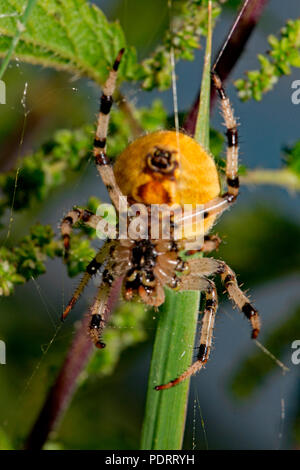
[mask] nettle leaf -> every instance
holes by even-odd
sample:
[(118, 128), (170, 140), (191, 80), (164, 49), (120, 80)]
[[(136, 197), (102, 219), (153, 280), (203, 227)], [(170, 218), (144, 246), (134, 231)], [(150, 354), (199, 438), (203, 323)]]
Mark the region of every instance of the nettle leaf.
[[(118, 22), (109, 23), (104, 14), (98, 7), (83, 0), (39, 0), (33, 8), (24, 30), (16, 47), (14, 55), (23, 61), (61, 69), (87, 76), (100, 84), (104, 82), (112, 62), (121, 48), (126, 46), (124, 34)], [(5, 54), (12, 39), (18, 31), (19, 19), (23, 12), (26, 5), (26, 0), (0, 0), (0, 56)], [(135, 49), (126, 47), (126, 52), (120, 68), (120, 78), (133, 79), (136, 62)]]

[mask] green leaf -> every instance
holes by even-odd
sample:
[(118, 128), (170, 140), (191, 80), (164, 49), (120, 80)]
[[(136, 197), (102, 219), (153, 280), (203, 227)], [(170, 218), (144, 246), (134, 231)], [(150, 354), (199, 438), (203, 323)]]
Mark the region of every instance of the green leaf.
[[(157, 329), (150, 370), (147, 398), (141, 445), (142, 449), (177, 450), (181, 448), (184, 432), (189, 386), (189, 379), (176, 386), (167, 390), (159, 391), (154, 390), (154, 386), (163, 384), (177, 377), (191, 364), (193, 357), (193, 349), (197, 325), (200, 296), (200, 292), (174, 292), (166, 289), (166, 299), (164, 305), (159, 309)], [(199, 108), (198, 121), (198, 128), (196, 138), (204, 147), (209, 148), (210, 67), (212, 26), (211, 25), (211, 15), (208, 14), (208, 29), (207, 44), (202, 82), (202, 97)]]
[[(23, 61), (63, 69), (87, 76), (101, 85), (105, 80), (110, 66), (120, 49), (126, 45), (123, 31), (117, 22), (112, 23), (108, 22), (105, 16), (98, 7), (83, 0), (39, 0), (33, 8), (13, 54)], [(0, 0), (0, 9), (1, 13), (0, 24), (0, 55), (4, 54), (12, 40), (19, 34), (18, 22), (27, 2), (23, 0)], [(130, 78), (136, 61), (134, 49), (127, 47), (125, 56), (120, 67), (120, 76), (124, 78)]]
[(210, 118), (210, 90), (211, 78), (210, 74), (211, 68), (211, 58), (212, 36), (212, 29), (211, 20), (208, 23), (208, 28), (206, 48), (204, 63), (200, 96), (199, 110), (196, 125), (195, 135), (195, 139), (209, 152), (209, 140)]
[(36, 0), (28, 0), (26, 7), (23, 14), (18, 18), (16, 23), (17, 29), (16, 33), (10, 43), (9, 47), (7, 47), (7, 53), (1, 65), (0, 74), (0, 80), (4, 74), (12, 56), (15, 50), (20, 39), (21, 34), (26, 27), (27, 20), (31, 13), (32, 9), (36, 3)]
[(167, 382), (188, 368), (192, 361), (194, 341), (198, 316), (198, 311), (200, 296), (199, 292), (184, 292), (176, 293), (166, 290), (166, 299), (164, 305), (159, 309), (157, 329), (150, 370), (146, 410), (142, 438), (142, 449), (159, 450), (177, 450), (181, 448), (184, 430), (189, 384), (188, 380), (169, 390), (159, 392), (154, 390), (155, 386)]
[(12, 444), (11, 443), (9, 439), (6, 434), (2, 428), (0, 428), (0, 450), (13, 450)]

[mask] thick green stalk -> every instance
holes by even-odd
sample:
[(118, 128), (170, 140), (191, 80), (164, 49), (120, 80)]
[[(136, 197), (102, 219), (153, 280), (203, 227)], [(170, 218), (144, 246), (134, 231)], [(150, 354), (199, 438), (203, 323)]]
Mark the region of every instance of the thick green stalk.
[[(196, 332), (200, 297), (200, 292), (172, 292), (167, 289), (165, 304), (159, 309), (157, 329), (151, 364), (144, 422), (142, 436), (142, 449), (159, 450), (177, 450), (181, 448), (183, 439), (189, 388), (189, 379), (171, 389), (157, 392), (154, 387), (175, 378), (189, 366), (193, 358), (194, 342)], [(195, 137), (205, 148), (209, 148), (209, 117), (210, 95), (210, 66), (212, 29), (211, 24), (211, 2), (208, 1), (208, 34), (204, 68), (203, 72), (201, 98)]]
[(209, 1), (208, 30), (205, 55), (201, 86), (200, 98), (198, 114), (197, 118), (194, 138), (201, 144), (203, 145), (206, 150), (209, 150), (209, 140), (210, 118), (210, 97), (211, 75), (210, 73), (211, 69), (211, 59), (212, 37), (211, 14), (211, 6)]
[(150, 371), (146, 410), (142, 440), (142, 448), (153, 450), (177, 450), (181, 448), (184, 430), (189, 384), (189, 380), (169, 390), (163, 391), (155, 391), (153, 387), (167, 382), (185, 370), (191, 364), (197, 321), (200, 296), (199, 292), (186, 292), (174, 293), (167, 289), (165, 302), (159, 311), (157, 328)]

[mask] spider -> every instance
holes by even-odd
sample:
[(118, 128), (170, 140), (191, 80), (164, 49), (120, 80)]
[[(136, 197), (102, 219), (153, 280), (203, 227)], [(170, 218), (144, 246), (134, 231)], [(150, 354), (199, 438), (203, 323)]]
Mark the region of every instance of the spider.
[[(109, 194), (114, 207), (118, 210), (119, 199), (125, 195), (130, 203), (143, 203), (149, 208), (151, 204), (196, 203), (202, 204), (201, 209), (204, 221), (204, 240), (199, 252), (210, 252), (217, 248), (220, 242), (218, 236), (208, 234), (217, 217), (235, 202), (239, 192), (238, 163), (238, 136), (236, 119), (219, 77), (213, 70), (212, 81), (218, 93), (221, 104), (221, 111), (225, 122), (227, 139), (226, 169), (227, 191), (222, 196), (217, 168), (211, 155), (191, 137), (180, 132), (162, 130), (140, 137), (128, 146), (119, 157), (113, 169), (106, 153), (106, 143), (110, 110), (112, 105), (117, 76), (117, 72), (124, 50), (123, 48), (117, 56), (103, 89), (93, 150), (96, 166)], [(199, 290), (205, 293), (205, 305), (202, 317), (202, 325), (197, 358), (187, 370), (175, 379), (165, 384), (156, 386), (157, 390), (168, 389), (178, 384), (197, 372), (206, 364), (210, 354), (215, 317), (218, 304), (216, 287), (210, 276), (219, 275), (230, 298), (249, 320), (252, 328), (252, 338), (256, 338), (260, 329), (260, 319), (257, 311), (250, 303), (244, 292), (239, 288), (235, 273), (225, 262), (209, 257), (202, 257), (183, 260), (181, 254), (186, 246), (187, 239), (175, 240), (171, 233), (169, 239), (133, 238), (129, 236), (125, 239), (108, 239), (88, 265), (80, 283), (62, 315), (64, 320), (74, 306), (83, 290), (93, 275), (102, 269), (102, 279), (95, 301), (90, 310), (89, 334), (96, 347), (101, 348), (105, 346), (101, 339), (105, 313), (108, 308), (108, 299), (114, 280), (123, 276), (123, 297), (127, 300), (138, 298), (147, 305), (157, 307), (164, 302), (164, 287), (179, 290)], [(61, 230), (66, 253), (69, 251), (71, 229), (78, 221), (96, 229), (101, 217), (86, 210), (74, 207), (64, 218), (61, 225)]]

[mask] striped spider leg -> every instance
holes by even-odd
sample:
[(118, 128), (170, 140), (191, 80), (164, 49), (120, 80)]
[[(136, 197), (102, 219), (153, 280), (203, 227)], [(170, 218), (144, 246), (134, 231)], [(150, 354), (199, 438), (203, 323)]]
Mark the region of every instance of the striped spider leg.
[(197, 360), (184, 372), (177, 378), (163, 385), (156, 386), (155, 390), (163, 390), (171, 388), (185, 380), (192, 375), (199, 371), (207, 361), (209, 357), (211, 346), (216, 312), (218, 304), (217, 298), (218, 300), (215, 284), (211, 280), (203, 278), (194, 278), (194, 279), (187, 277), (183, 283), (181, 289), (186, 290), (200, 290), (205, 292), (205, 305), (203, 315), (201, 328), (200, 345), (197, 356)]
[[(121, 191), (116, 182), (113, 170), (106, 153), (106, 144), (110, 112), (113, 102), (113, 93), (114, 93), (119, 65), (125, 49), (121, 49), (115, 61), (104, 86), (102, 95), (100, 99), (100, 106), (96, 132), (94, 142), (94, 147), (93, 152), (97, 168), (102, 179), (109, 193), (111, 200), (114, 205), (118, 212), (120, 198), (123, 196)], [(75, 208), (66, 215), (61, 224), (61, 230), (64, 242), (65, 251), (68, 252), (70, 243), (70, 236), (73, 225), (80, 221), (95, 229), (98, 223), (102, 218), (89, 211)]]
[(115, 246), (116, 242), (110, 240), (106, 241), (102, 247), (88, 265), (82, 278), (72, 297), (66, 307), (62, 315), (62, 320), (65, 320), (68, 315), (76, 303), (85, 288), (92, 277), (94, 275), (105, 265), (105, 263)]
[[(114, 92), (115, 88), (118, 68), (125, 49), (121, 49), (111, 69), (107, 80), (103, 88), (103, 92), (100, 101), (100, 107), (96, 132), (94, 142), (94, 154), (95, 162), (101, 177), (108, 190), (111, 199), (117, 211), (119, 206), (119, 199), (122, 194), (115, 180), (113, 169), (106, 154), (106, 142), (109, 119), (109, 115), (113, 100), (112, 96)], [(91, 278), (105, 263), (115, 246), (117, 242), (107, 241), (89, 264), (83, 277), (62, 315), (62, 320), (64, 320), (72, 309)], [(64, 217), (61, 226), (61, 231), (64, 243), (65, 253), (67, 258), (70, 245), (70, 235), (73, 227), (77, 222), (81, 222), (95, 229), (102, 218), (89, 211), (77, 208), (75, 208)], [(103, 290), (103, 298), (108, 297), (108, 280), (110, 276), (106, 277), (104, 270), (102, 283), (99, 289), (99, 293), (92, 309), (92, 317), (90, 331), (93, 331), (96, 327), (96, 313), (97, 305), (102, 305), (100, 298)]]
[(90, 310), (91, 321), (89, 327), (89, 334), (96, 347), (103, 348), (104, 346), (101, 340), (100, 336), (107, 313), (107, 304), (112, 286), (115, 280), (123, 275), (130, 264), (129, 252), (128, 247), (120, 244), (113, 240), (107, 240), (92, 260), (88, 265), (79, 285), (75, 291), (72, 297), (64, 311), (62, 317), (62, 321), (66, 318), (76, 303), (84, 289), (89, 281), (99, 270), (103, 269), (101, 281), (96, 298)]
[(96, 229), (98, 224), (103, 218), (92, 213), (92, 212), (85, 209), (74, 207), (73, 210), (69, 211), (62, 221), (61, 226), (61, 233), (63, 240), (65, 252), (65, 258), (67, 258), (69, 253), (70, 245), (70, 238), (73, 226), (79, 222), (80, 222), (92, 228)]
[(223, 87), (219, 77), (213, 70), (212, 75), (212, 80), (221, 101), (221, 109), (224, 120), (224, 123), (226, 127), (227, 144), (226, 165), (226, 177), (228, 189), (227, 193), (226, 193), (207, 204), (207, 208), (204, 208), (204, 218), (213, 213), (219, 214), (229, 207), (237, 198), (239, 191), (238, 162), (238, 137), (237, 124), (232, 107)]
[(107, 80), (103, 88), (103, 92), (100, 101), (100, 107), (96, 132), (94, 143), (94, 149), (93, 151), (96, 165), (99, 173), (108, 191), (110, 198), (116, 209), (118, 211), (120, 199), (124, 196), (116, 182), (114, 172), (106, 153), (106, 144), (110, 111), (113, 103), (113, 98), (112, 96), (114, 92), (116, 84), (117, 74), (120, 62), (124, 53), (124, 49), (121, 49), (111, 69)]
[(238, 137), (237, 124), (232, 107), (223, 87), (220, 79), (216, 72), (212, 70), (212, 80), (221, 101), (221, 110), (226, 128), (227, 143), (226, 164), (226, 178), (228, 190), (223, 195), (219, 196), (204, 204), (200, 210), (195, 211), (195, 215), (201, 215), (206, 218), (212, 215), (219, 215), (231, 206), (236, 200), (239, 193), (238, 161)]
[[(187, 261), (191, 272), (182, 279), (180, 290), (200, 290), (205, 292), (205, 306), (203, 316), (199, 350), (196, 361), (180, 376), (166, 384), (157, 386), (157, 390), (168, 389), (180, 383), (201, 369), (209, 357), (211, 347), (215, 315), (217, 307), (217, 293), (214, 283), (205, 277), (210, 275), (219, 274), (229, 296), (234, 303), (250, 321), (252, 328), (252, 338), (256, 338), (260, 329), (260, 321), (258, 313), (238, 285), (235, 273), (222, 261), (215, 260), (211, 258), (203, 258)], [(206, 218), (212, 215), (219, 215), (231, 205), (237, 198), (239, 191), (238, 162), (238, 138), (237, 125), (234, 113), (218, 75), (213, 70), (212, 80), (221, 100), (221, 109), (227, 131), (226, 177), (228, 189), (226, 193), (213, 199), (204, 205), (200, 210), (195, 211), (194, 215), (201, 215)], [(200, 251), (210, 251), (218, 246), (219, 241), (211, 242), (211, 237), (207, 236)]]
[(199, 252), (206, 253), (210, 253), (213, 251), (218, 250), (219, 247), (222, 241), (220, 237), (216, 234), (209, 234), (204, 236), (203, 243), (200, 249), (201, 250), (187, 250), (185, 253), (186, 256), (190, 256)]
[(182, 290), (199, 290), (205, 292), (205, 306), (203, 315), (199, 349), (196, 361), (182, 374), (177, 378), (163, 385), (156, 386), (156, 390), (161, 390), (170, 388), (180, 383), (198, 371), (205, 365), (208, 360), (211, 348), (214, 324), (215, 316), (217, 308), (217, 294), (215, 284), (205, 276), (218, 274), (219, 275), (230, 298), (233, 302), (244, 314), (250, 322), (252, 329), (252, 339), (256, 338), (260, 329), (260, 320), (258, 312), (250, 303), (247, 297), (238, 285), (235, 273), (222, 261), (211, 258), (200, 258), (198, 259), (193, 259), (188, 262), (190, 270), (189, 274), (182, 278), (182, 282), (180, 288)]
[[(121, 276), (126, 268), (128, 268), (129, 258), (127, 254), (127, 249), (123, 250), (123, 258), (122, 255), (122, 250), (120, 246), (112, 245), (110, 248), (110, 257), (104, 270), (102, 276), (102, 280), (97, 293), (96, 298), (89, 312), (90, 318), (89, 329), (88, 333), (95, 346), (102, 350), (105, 346), (101, 339), (101, 334), (108, 316), (108, 302), (112, 286), (115, 280)], [(119, 251), (115, 260), (114, 254), (115, 250)]]
[[(217, 74), (213, 71), (212, 79), (221, 100), (222, 113), (225, 123), (228, 142), (227, 148), (226, 165), (227, 193), (217, 196), (220, 192), (217, 170), (211, 156), (190, 137), (180, 133), (181, 151), (185, 156), (187, 169), (192, 162), (198, 166), (192, 178), (188, 178), (189, 172), (181, 174), (184, 184), (184, 195), (189, 201), (191, 189), (195, 186), (195, 195), (201, 203), (201, 209), (172, 220), (170, 237), (162, 240), (131, 236), (114, 241), (108, 240), (90, 263), (78, 287), (63, 314), (63, 319), (67, 316), (90, 279), (97, 271), (102, 270), (102, 280), (94, 303), (90, 310), (91, 319), (89, 329), (89, 335), (97, 347), (102, 348), (101, 334), (107, 313), (108, 300), (113, 282), (116, 278), (124, 275), (123, 284), (123, 295), (126, 301), (138, 298), (148, 305), (158, 307), (164, 302), (164, 286), (180, 290), (199, 290), (205, 292), (205, 303), (199, 349), (197, 359), (182, 375), (166, 384), (157, 386), (157, 390), (170, 388), (186, 379), (202, 368), (208, 359), (211, 347), (215, 317), (217, 308), (217, 294), (215, 284), (208, 276), (219, 275), (230, 298), (250, 321), (252, 328), (252, 337), (256, 338), (260, 328), (260, 322), (258, 314), (238, 285), (235, 274), (224, 262), (210, 258), (203, 258), (183, 261), (180, 254), (189, 240), (175, 240), (173, 232), (177, 223), (185, 223), (185, 216), (193, 222), (194, 217), (200, 215), (207, 219), (203, 245), (196, 251), (210, 252), (218, 248), (220, 241), (219, 236), (207, 234), (213, 222), (207, 223), (232, 205), (239, 193), (238, 163), (238, 142), (237, 125), (232, 108)], [(134, 202), (143, 202), (149, 208), (151, 204), (172, 205), (174, 193), (173, 183), (176, 179), (178, 135), (171, 131), (159, 131), (142, 137), (131, 143), (121, 155), (113, 171), (106, 153), (106, 143), (109, 117), (119, 64), (124, 51), (121, 49), (103, 88), (97, 127), (94, 143), (94, 155), (97, 168), (121, 221), (124, 214), (119, 211), (120, 200), (124, 197), (120, 188), (124, 188), (124, 194)], [(71, 231), (74, 224), (81, 222), (95, 228), (102, 218), (82, 209), (75, 209), (67, 214), (62, 223), (62, 233), (66, 252), (69, 248)], [(204, 186), (209, 197), (199, 194), (197, 185)], [(131, 220), (131, 214), (127, 219), (129, 206), (126, 201), (126, 221)]]

